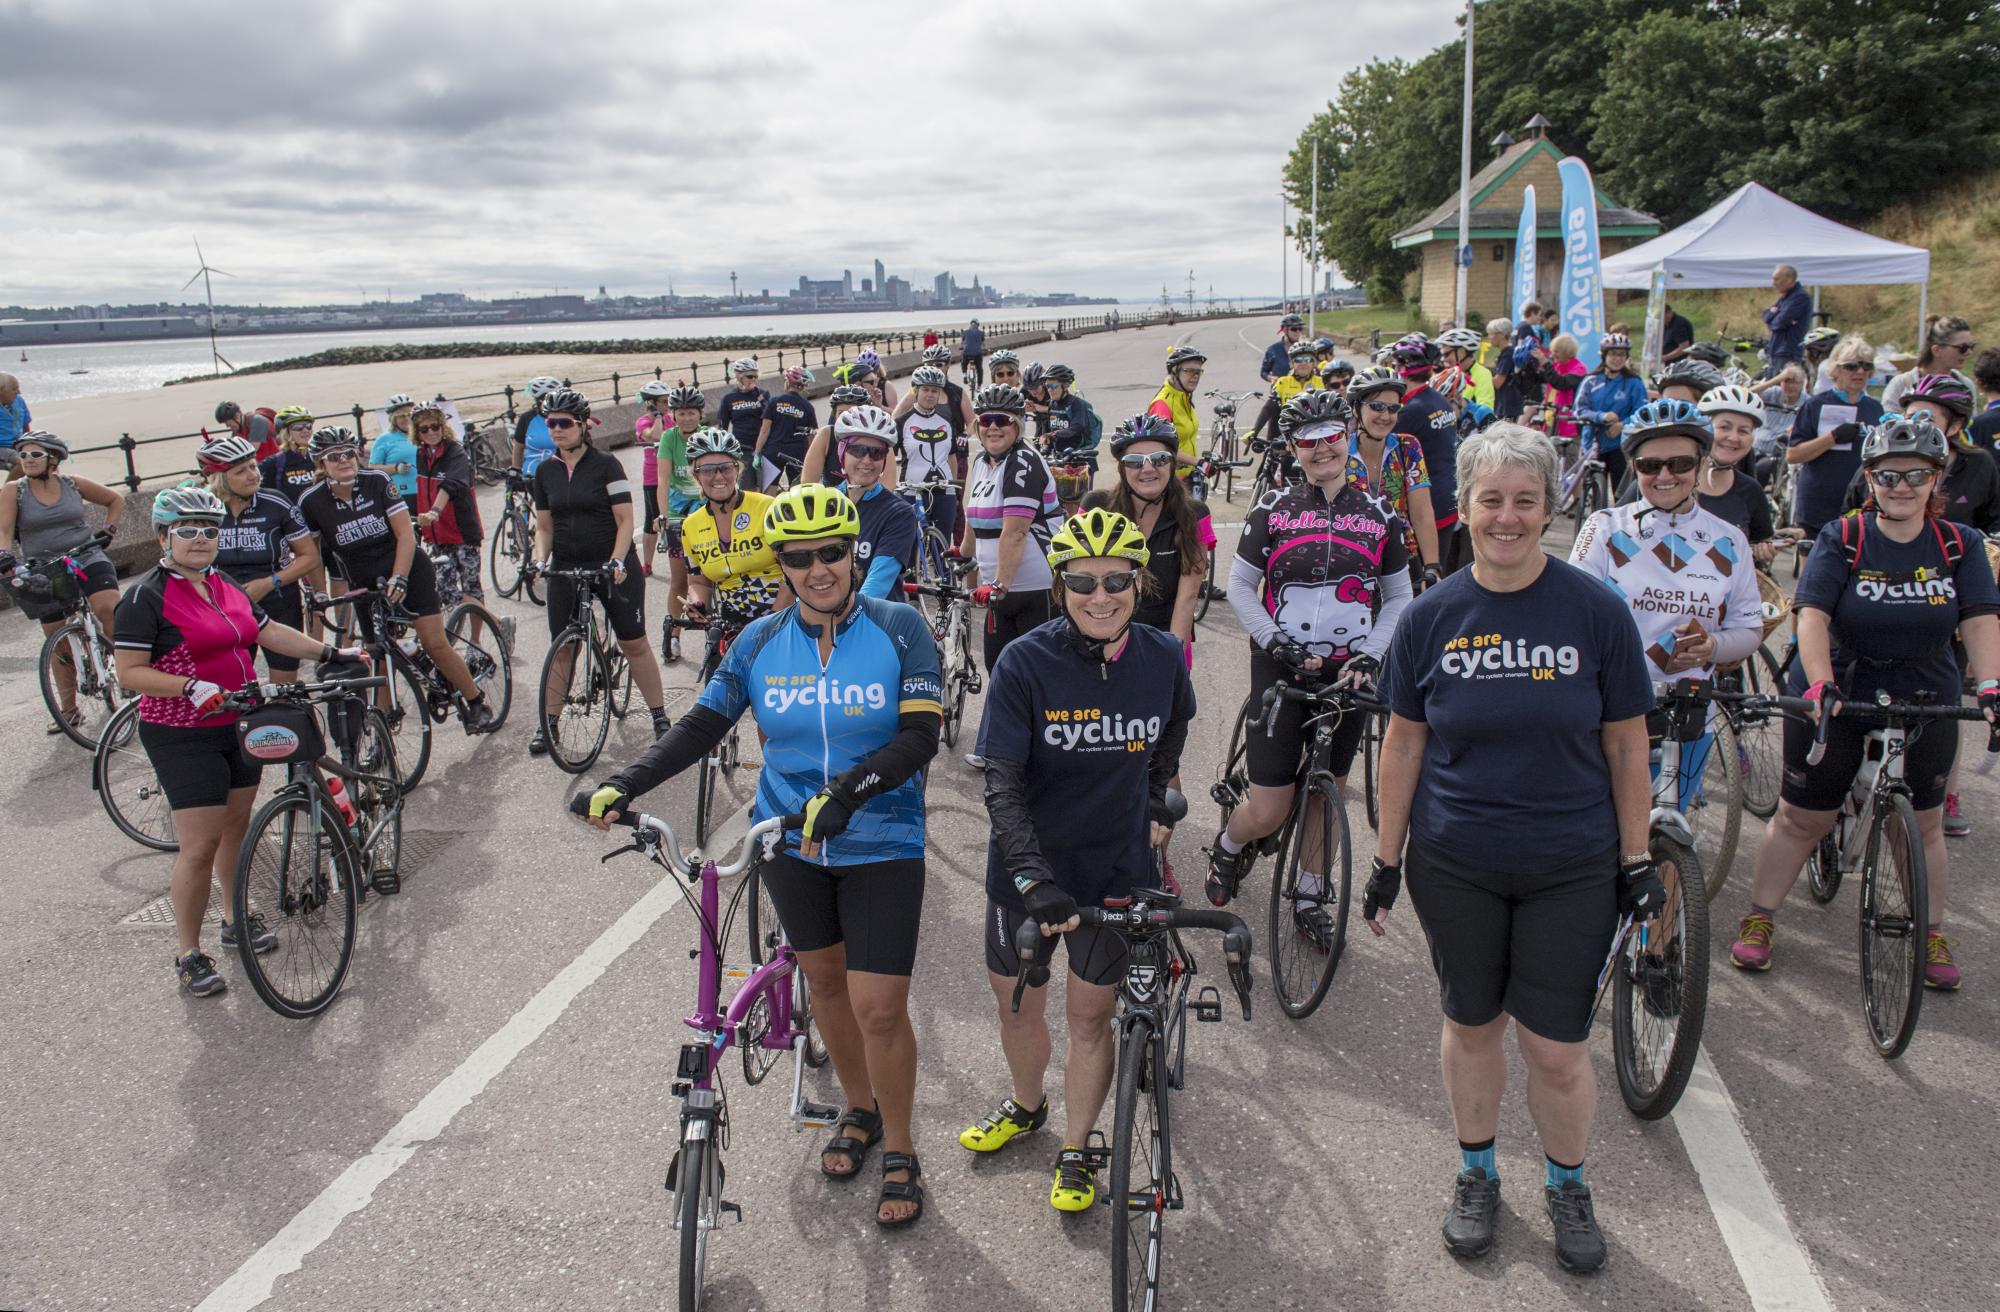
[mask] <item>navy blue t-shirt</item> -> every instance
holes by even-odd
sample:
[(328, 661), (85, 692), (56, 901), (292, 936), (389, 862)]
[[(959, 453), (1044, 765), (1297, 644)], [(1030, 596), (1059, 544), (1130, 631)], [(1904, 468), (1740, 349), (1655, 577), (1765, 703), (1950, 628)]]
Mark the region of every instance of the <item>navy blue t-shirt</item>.
[[(1058, 885), (1085, 906), (1155, 881), (1150, 843), (1148, 770), (1153, 750), (1171, 723), (1193, 718), (1196, 699), (1178, 638), (1140, 624), (1130, 627), (1126, 648), (1107, 670), (1075, 653), (1066, 640), (1067, 621), (1058, 617), (1008, 644), (992, 670), (976, 751), (986, 759), (1023, 764), (1036, 839)], [(995, 843), (989, 842), (986, 888), (991, 899), (1017, 911), (1026, 909)]]
[(1584, 860), (1615, 846), (1619, 834), (1600, 731), (1604, 724), (1647, 714), (1655, 700), (1636, 626), (1625, 603), (1598, 579), (1552, 557), (1534, 583), (1514, 593), (1489, 592), (1463, 569), (1423, 593), (1405, 609), (1387, 653), (1382, 682), (1393, 713), (1428, 726), (1422, 769), (1412, 805), (1409, 841), (1474, 869), (1536, 874)]
[(748, 389), (732, 389), (723, 394), (718, 406), (716, 419), (718, 425), (726, 428), (736, 437), (746, 454), (754, 447), (761, 427), (766, 403), (771, 395), (760, 386)]
[[(1796, 589), (1795, 606), (1819, 610), (1831, 618), (1834, 670), (1840, 686), (1850, 699), (1868, 699), (1884, 688), (1898, 700), (1928, 690), (1948, 703), (1956, 699), (1961, 675), (1951, 642), (1963, 619), (2000, 612), (2000, 598), (1980, 533), (1965, 525), (1932, 519), (1911, 543), (1897, 543), (1878, 527), (1876, 514), (1866, 513), (1824, 526), (1816, 540)], [(1858, 567), (1850, 572), (1841, 538), (1842, 523), (1859, 543)], [(1955, 569), (1948, 569), (1947, 543), (1955, 531), (1964, 551)], [(1803, 662), (1794, 662), (1788, 681), (1796, 696), (1805, 686)]]
[[(795, 391), (788, 391), (765, 401), (761, 418), (769, 420), (771, 427), (763, 452), (764, 458), (774, 462), (779, 455), (802, 461), (813, 433), (818, 427), (815, 409), (811, 402)], [(754, 443), (754, 430), (751, 436)]]
[(1437, 525), (1448, 528), (1457, 521), (1456, 471), (1457, 417), (1452, 405), (1439, 392), (1425, 385), (1403, 400), (1394, 431), (1415, 437), (1424, 454), (1431, 481), (1430, 493)]
[[(855, 552), (866, 576), (874, 580), (878, 561), (892, 562), (894, 575), (899, 576), (915, 562), (919, 530), (916, 514), (910, 503), (878, 483), (868, 494), (856, 503), (860, 526)], [(887, 596), (891, 600), (903, 600), (900, 588), (891, 593), (869, 589), (871, 595)], [(840, 490), (852, 494), (844, 483)]]
[(309, 454), (294, 451), (282, 450), (260, 461), (259, 468), (263, 487), (284, 497), (289, 504), (296, 505), (300, 497), (318, 478)]
[[(1794, 467), (1795, 522), (1812, 532), (1841, 515), (1842, 499), (1860, 464), (1860, 437), (1843, 443), (1838, 441), (1818, 458)], [(1787, 446), (1795, 446), (1818, 437), (1822, 411), (1828, 406), (1852, 406), (1856, 411), (1855, 422), (1865, 428), (1879, 422), (1884, 413), (1880, 402), (1864, 393), (1858, 402), (1850, 402), (1839, 393), (1831, 390), (1812, 395), (1797, 411)]]

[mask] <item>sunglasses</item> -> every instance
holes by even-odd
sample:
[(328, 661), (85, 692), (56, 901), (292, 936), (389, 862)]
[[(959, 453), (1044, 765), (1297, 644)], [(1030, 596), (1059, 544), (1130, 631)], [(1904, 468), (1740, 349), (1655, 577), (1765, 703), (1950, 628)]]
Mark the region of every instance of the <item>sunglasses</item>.
[(1950, 349), (1962, 353), (1969, 353), (1976, 348), (1976, 342), (1967, 342), (1963, 343), (1938, 343), (1934, 349)]
[(737, 471), (740, 467), (733, 461), (726, 462), (713, 462), (693, 467), (693, 471), (697, 477), (710, 477)]
[(342, 447), (329, 450), (323, 454), (322, 459), (328, 463), (344, 463), (358, 459), (358, 449), (350, 447)]
[(416, 428), (417, 434), (436, 433), (443, 433), (447, 427), (441, 423), (419, 424)]
[(1400, 403), (1392, 403), (1371, 401), (1365, 402), (1365, 408), (1372, 412), (1380, 414), (1398, 414), (1402, 407)]
[(549, 417), (544, 420), (551, 431), (562, 431), (576, 428), (576, 420), (566, 417)]
[(1016, 416), (1006, 412), (986, 412), (978, 415), (978, 422), (981, 427), (1002, 427), (1018, 423)]
[(1119, 595), (1131, 590), (1139, 577), (1135, 569), (1103, 576), (1071, 572), (1062, 572), (1061, 577), (1065, 590), (1079, 596), (1088, 596), (1097, 593), (1100, 583), (1107, 594)]
[(1120, 464), (1129, 469), (1153, 468), (1157, 469), (1169, 466), (1175, 462), (1175, 453), (1164, 451), (1139, 454), (1127, 454), (1120, 457)]
[(170, 532), (173, 536), (184, 541), (217, 541), (221, 533), (220, 527), (215, 525), (178, 524), (171, 527)]
[(286, 431), (291, 432), (310, 432), (312, 425), (312, 420), (296, 422), (286, 425)]
[(850, 442), (846, 448), (846, 455), (874, 462), (886, 461), (889, 454), (889, 447)]
[(831, 565), (847, 559), (851, 552), (853, 544), (848, 542), (834, 542), (812, 549), (783, 549), (775, 552), (776, 559), (783, 567), (794, 570), (808, 570), (815, 562)]
[(1324, 443), (1346, 444), (1347, 436), (1343, 433), (1319, 435), (1294, 434), (1289, 440), (1294, 447), (1310, 450)]
[(1837, 366), (1840, 370), (1847, 371), (1867, 372), (1873, 369), (1872, 362), (1846, 362)]
[(1679, 455), (1672, 457), (1639, 457), (1634, 459), (1633, 464), (1638, 473), (1644, 476), (1656, 476), (1664, 471), (1683, 476), (1693, 471), (1700, 461), (1696, 455)]
[(1879, 487), (1892, 488), (1902, 485), (1915, 489), (1924, 487), (1931, 483), (1936, 476), (1937, 470), (1926, 468), (1902, 470), (1870, 470), (1869, 476)]
[(40, 448), (24, 448), (18, 450), (18, 459), (47, 458), (49, 453), (45, 450)]

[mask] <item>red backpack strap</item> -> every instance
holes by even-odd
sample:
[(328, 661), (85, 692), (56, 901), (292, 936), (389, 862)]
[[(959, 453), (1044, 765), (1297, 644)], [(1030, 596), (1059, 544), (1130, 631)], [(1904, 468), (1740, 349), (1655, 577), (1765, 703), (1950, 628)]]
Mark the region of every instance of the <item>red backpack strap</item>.
[(1839, 522), (1843, 553), (1850, 572), (1857, 571), (1866, 530), (1865, 518), (1867, 512), (1863, 511), (1843, 516)]
[(1947, 574), (1955, 571), (1965, 552), (1965, 545), (1963, 535), (1957, 524), (1951, 521), (1930, 517), (1929, 521), (1945, 559)]

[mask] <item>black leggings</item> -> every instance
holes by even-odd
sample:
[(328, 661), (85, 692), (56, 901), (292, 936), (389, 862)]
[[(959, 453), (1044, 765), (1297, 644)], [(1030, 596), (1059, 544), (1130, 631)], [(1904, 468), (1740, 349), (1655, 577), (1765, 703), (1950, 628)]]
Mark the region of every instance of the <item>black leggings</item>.
[(983, 656), (986, 670), (990, 673), (1002, 650), (1013, 640), (1053, 618), (1052, 591), (1044, 589), (1011, 593), (992, 602), (988, 609), (983, 641)]
[(847, 970), (909, 977), (915, 962), (926, 865), (922, 858), (895, 859), (831, 868), (810, 863), (790, 853), (782, 853), (762, 865), (758, 875), (792, 947), (804, 953), (845, 943)]

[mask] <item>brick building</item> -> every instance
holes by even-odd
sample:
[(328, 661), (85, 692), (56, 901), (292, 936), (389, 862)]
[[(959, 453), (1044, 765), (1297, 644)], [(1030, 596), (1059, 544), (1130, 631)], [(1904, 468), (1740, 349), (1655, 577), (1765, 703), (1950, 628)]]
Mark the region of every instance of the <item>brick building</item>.
[[(1516, 234), (1525, 186), (1534, 185), (1537, 199), (1537, 297), (1547, 306), (1556, 302), (1564, 252), (1561, 236), (1559, 163), (1565, 154), (1547, 138), (1548, 122), (1537, 114), (1518, 143), (1504, 133), (1494, 142), (1501, 152), (1472, 177), (1469, 225), (1474, 257), (1467, 278), (1467, 317), (1479, 321), (1509, 314)], [(1453, 252), (1457, 244), (1459, 194), (1455, 192), (1441, 205), (1391, 238), (1394, 249), (1418, 249), (1421, 261), (1406, 287), (1406, 298), (1419, 306), (1421, 317), (1433, 325), (1454, 315), (1456, 290)], [(1600, 244), (1605, 257), (1660, 234), (1663, 225), (1652, 216), (1616, 205), (1599, 187), (1597, 197)]]

